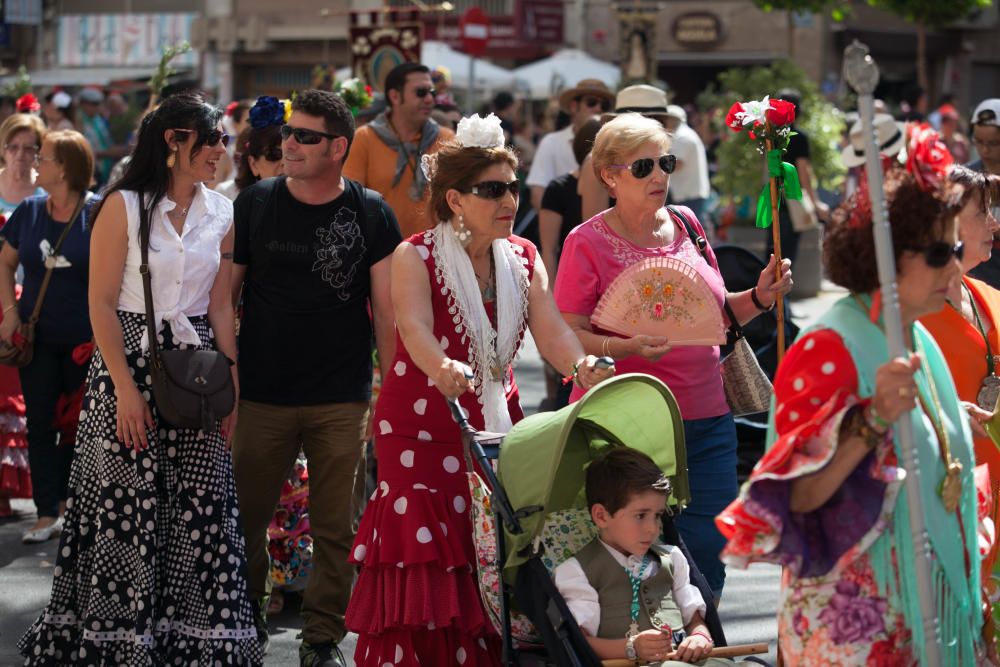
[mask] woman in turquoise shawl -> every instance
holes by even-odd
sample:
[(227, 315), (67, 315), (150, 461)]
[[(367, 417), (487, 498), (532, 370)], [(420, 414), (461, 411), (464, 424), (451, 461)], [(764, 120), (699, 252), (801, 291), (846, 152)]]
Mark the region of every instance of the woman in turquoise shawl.
[(909, 357), (890, 360), (883, 331), (869, 201), (863, 192), (839, 209), (827, 231), (823, 260), (829, 278), (851, 291), (790, 349), (776, 376), (770, 447), (735, 501), (716, 519), (728, 542), (722, 557), (736, 567), (760, 560), (784, 565), (778, 626), (780, 649), (787, 665), (928, 665), (903, 480), (900, 445), (890, 426), (899, 418), (911, 419), (920, 467), (921, 493), (932, 553), (933, 586), (941, 627), (944, 665), (962, 667), (989, 663), (981, 636), (983, 620), (979, 583), (978, 514), (970, 424), (939, 348), (916, 319), (943, 308), (949, 287), (960, 278), (963, 248), (958, 241), (955, 214), (942, 192), (903, 173), (887, 186), (901, 314)]

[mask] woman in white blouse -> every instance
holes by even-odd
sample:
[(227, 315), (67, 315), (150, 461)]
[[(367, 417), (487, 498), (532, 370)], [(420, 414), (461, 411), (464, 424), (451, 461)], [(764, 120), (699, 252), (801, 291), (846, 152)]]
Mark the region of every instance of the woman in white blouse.
[[(19, 644), (28, 664), (41, 664), (52, 651), (74, 664), (261, 664), (262, 657), (245, 588), (245, 557), (228, 446), (236, 415), (228, 415), (213, 432), (177, 428), (160, 420), (151, 392), (148, 335), (157, 335), (163, 350), (183, 347), (216, 348), (234, 360), (236, 349), (229, 289), (233, 241), (231, 202), (203, 185), (212, 180), (227, 139), (218, 127), (222, 111), (194, 95), (171, 96), (142, 121), (136, 147), (124, 176), (110, 187), (94, 224), (91, 247), (90, 314), (97, 346), (88, 376), (51, 602)], [(145, 207), (150, 225), (149, 260), (157, 332), (146, 331), (139, 241), (140, 205)]]

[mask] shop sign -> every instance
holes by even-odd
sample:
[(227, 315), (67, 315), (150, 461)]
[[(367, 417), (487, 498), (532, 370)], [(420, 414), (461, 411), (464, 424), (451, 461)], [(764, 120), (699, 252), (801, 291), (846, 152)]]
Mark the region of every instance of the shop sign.
[(717, 16), (708, 12), (691, 12), (677, 17), (673, 24), (672, 33), (674, 40), (686, 48), (695, 49), (709, 49), (718, 45), (722, 39), (721, 22)]
[[(548, 53), (564, 41), (564, 16), (565, 8), (562, 0), (515, 0), (512, 15), (490, 15), (487, 28), (488, 44), (485, 55), (494, 58), (528, 59)], [(454, 15), (441, 16), (427, 14), (424, 18), (424, 34), (428, 40), (440, 41), (457, 50), (462, 50), (462, 33), (458, 17)]]
[[(160, 61), (164, 47), (191, 40), (191, 26), (197, 16), (193, 13), (163, 13), (159, 14), (121, 14), (65, 15), (58, 19), (57, 61), (60, 66), (156, 66)], [(194, 50), (175, 57), (173, 66), (192, 67), (197, 66), (198, 56)]]

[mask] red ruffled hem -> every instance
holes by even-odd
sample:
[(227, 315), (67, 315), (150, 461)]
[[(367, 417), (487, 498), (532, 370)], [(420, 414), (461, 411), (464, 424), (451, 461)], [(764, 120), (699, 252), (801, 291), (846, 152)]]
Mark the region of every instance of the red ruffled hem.
[(499, 667), (501, 651), (499, 637), (494, 634), (486, 636), (471, 636), (462, 634), (451, 628), (429, 630), (423, 627), (418, 630), (397, 629), (378, 635), (360, 634), (353, 660), (356, 667), (382, 667), (387, 664), (397, 667), (418, 667), (455, 665), (463, 667)]
[(348, 562), (370, 568), (396, 568), (431, 562), (441, 570), (464, 567), (476, 560), (471, 538), (472, 528), (469, 516), (469, 499), (467, 487), (432, 489), (421, 483), (391, 487), (383, 480), (365, 510)]
[(8, 465), (2, 465), (0, 468), (0, 495), (12, 498), (32, 498), (32, 487), (30, 475), (30, 471), (25, 468), (19, 468)]

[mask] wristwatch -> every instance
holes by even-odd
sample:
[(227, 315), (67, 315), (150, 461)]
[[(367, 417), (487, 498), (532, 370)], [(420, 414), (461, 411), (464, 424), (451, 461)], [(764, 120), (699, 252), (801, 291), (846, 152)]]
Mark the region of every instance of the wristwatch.
[(638, 662), (638, 654), (635, 648), (634, 644), (635, 640), (635, 636), (630, 636), (626, 638), (625, 651), (627, 659), (633, 661)]

